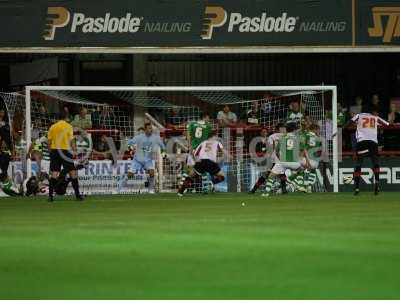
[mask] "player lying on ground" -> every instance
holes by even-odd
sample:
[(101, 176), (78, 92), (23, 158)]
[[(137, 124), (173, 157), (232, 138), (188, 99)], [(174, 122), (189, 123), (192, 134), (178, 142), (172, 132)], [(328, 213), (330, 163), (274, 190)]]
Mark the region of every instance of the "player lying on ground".
[(378, 147), (378, 127), (383, 125), (388, 126), (388, 122), (379, 117), (377, 111), (371, 111), (371, 113), (366, 109), (364, 112), (356, 115), (346, 124), (346, 127), (353, 123), (357, 125), (356, 134), (356, 138), (357, 142), (356, 147), (356, 154), (357, 160), (353, 175), (355, 187), (354, 191), (354, 195), (359, 195), (360, 189), (359, 191), (361, 175), (361, 170), (364, 158), (369, 157), (371, 161), (375, 180), (374, 187), (374, 192), (376, 196), (380, 191), (379, 182), (379, 175), (380, 171)]
[[(276, 153), (276, 149), (280, 138), (286, 134), (286, 126), (282, 123), (278, 123), (275, 128), (275, 132), (269, 136), (265, 144), (266, 149), (264, 153), (270, 153), (269, 162), (267, 162), (267, 171), (259, 177), (255, 184), (249, 193), (255, 193), (260, 187), (260, 186), (264, 185), (269, 175), (271, 170), (274, 166), (274, 165), (278, 160)], [(283, 189), (285, 189), (285, 184), (283, 181), (285, 180), (285, 176), (282, 176), (281, 181), (282, 182), (281, 187)]]
[[(45, 179), (42, 179), (36, 176), (31, 176), (29, 179), (25, 180), (24, 185), (25, 190), (25, 195), (28, 196), (46, 195), (48, 192), (48, 184)], [(54, 190), (57, 195), (65, 195), (69, 184), (74, 179), (69, 176), (69, 173), (67, 169), (62, 169), (58, 177), (54, 187)], [(75, 161), (75, 167), (77, 171), (83, 168), (86, 168), (89, 162), (86, 158), (85, 160), (81, 161)]]
[(223, 151), (223, 145), (218, 141), (216, 136), (214, 135), (208, 139), (200, 144), (197, 148), (194, 153), (194, 157), (196, 162), (193, 168), (183, 182), (178, 191), (178, 196), (182, 196), (186, 189), (192, 186), (193, 182), (195, 182), (196, 178), (201, 176), (205, 173), (207, 173), (211, 176), (211, 180), (212, 184), (217, 184), (225, 180), (225, 176), (223, 172), (217, 162), (218, 151)]
[(153, 133), (153, 129), (151, 123), (146, 123), (144, 126), (144, 133), (140, 134), (136, 136), (132, 139), (128, 141), (128, 146), (135, 146), (135, 153), (132, 160), (131, 167), (127, 175), (127, 178), (123, 178), (126, 180), (130, 178), (139, 171), (144, 170), (148, 176), (147, 181), (148, 188), (148, 192), (153, 193), (155, 192), (155, 157), (157, 150), (161, 148), (161, 152), (165, 152), (165, 145), (161, 140), (160, 136)]

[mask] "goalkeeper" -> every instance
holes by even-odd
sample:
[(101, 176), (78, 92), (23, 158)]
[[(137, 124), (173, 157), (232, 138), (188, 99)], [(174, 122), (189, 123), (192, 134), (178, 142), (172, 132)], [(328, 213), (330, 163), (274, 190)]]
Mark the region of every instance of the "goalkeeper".
[(146, 123), (144, 127), (144, 133), (140, 134), (136, 136), (132, 139), (128, 141), (128, 146), (135, 146), (136, 151), (132, 160), (131, 167), (128, 173), (128, 178), (132, 177), (134, 173), (136, 173), (141, 170), (145, 170), (148, 174), (148, 179), (147, 183), (149, 192), (154, 194), (155, 161), (154, 156), (157, 149), (160, 148), (163, 153), (165, 152), (165, 145), (161, 140), (160, 136), (153, 133), (152, 125), (150, 123)]

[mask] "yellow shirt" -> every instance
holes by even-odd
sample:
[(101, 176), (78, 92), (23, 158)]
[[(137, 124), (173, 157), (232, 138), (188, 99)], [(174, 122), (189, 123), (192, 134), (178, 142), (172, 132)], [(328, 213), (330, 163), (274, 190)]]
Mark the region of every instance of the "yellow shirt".
[(73, 129), (72, 125), (63, 120), (60, 120), (51, 126), (48, 132), (48, 139), (50, 143), (50, 149), (57, 149), (68, 150), (71, 148), (70, 145), (73, 138)]

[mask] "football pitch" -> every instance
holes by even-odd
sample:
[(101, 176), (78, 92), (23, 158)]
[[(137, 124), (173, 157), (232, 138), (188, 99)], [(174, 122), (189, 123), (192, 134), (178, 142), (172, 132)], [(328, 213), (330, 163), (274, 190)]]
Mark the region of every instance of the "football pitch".
[(397, 300), (400, 296), (400, 193), (383, 193), (377, 197), (368, 192), (356, 197), (345, 193), (335, 194), (322, 194), (278, 196), (268, 199), (246, 194), (189, 195), (179, 199), (174, 195), (150, 195), (89, 197), (84, 203), (65, 198), (48, 204), (45, 198), (0, 198), (0, 299), (86, 299), (262, 299), (293, 300), (306, 299)]

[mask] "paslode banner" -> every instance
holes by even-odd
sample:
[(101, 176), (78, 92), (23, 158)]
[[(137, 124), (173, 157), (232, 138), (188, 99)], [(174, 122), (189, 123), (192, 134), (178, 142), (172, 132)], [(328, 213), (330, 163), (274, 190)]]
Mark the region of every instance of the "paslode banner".
[(335, 46), (352, 44), (352, 8), (351, 1), (345, 0), (332, 1), (328, 0), (314, 1), (299, 0), (241, 1), (162, 1), (155, 0), (141, 1), (134, 0), (95, 1), (30, 1), (23, 4), (13, 1), (1, 1), (0, 6), (0, 43), (0, 47), (191, 47), (238, 46)]

